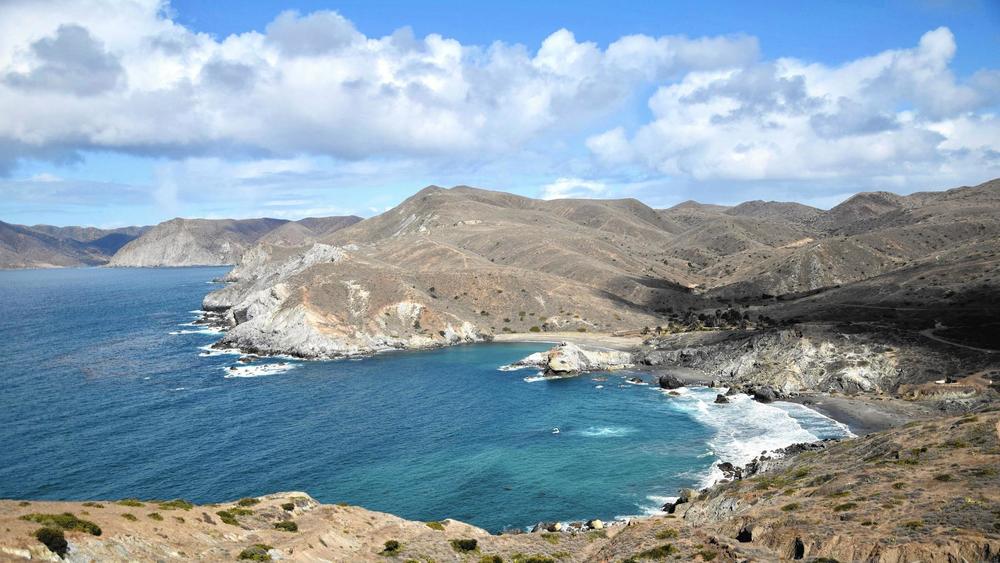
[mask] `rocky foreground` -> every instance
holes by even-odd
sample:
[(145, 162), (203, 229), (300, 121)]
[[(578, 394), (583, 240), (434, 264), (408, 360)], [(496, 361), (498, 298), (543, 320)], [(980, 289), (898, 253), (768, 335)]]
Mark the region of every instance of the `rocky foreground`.
[(353, 506), (321, 504), (304, 493), (281, 493), (215, 505), (194, 506), (183, 501), (104, 500), (87, 502), (0, 501), (0, 557), (10, 560), (36, 559), (78, 561), (259, 560), (326, 561), (503, 561), (513, 562), (690, 560), (701, 561), (1000, 561), (1000, 412), (993, 410), (959, 416), (922, 419), (902, 427), (847, 441), (792, 448), (780, 459), (760, 460), (739, 471), (726, 467), (733, 480), (703, 491), (685, 491), (678, 503), (664, 507), (673, 513), (625, 522), (540, 525), (536, 532), (495, 534), (455, 521), (415, 522)]

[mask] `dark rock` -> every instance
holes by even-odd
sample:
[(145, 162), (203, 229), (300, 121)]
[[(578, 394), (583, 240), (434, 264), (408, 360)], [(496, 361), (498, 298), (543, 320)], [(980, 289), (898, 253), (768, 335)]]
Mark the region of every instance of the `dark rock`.
[(756, 388), (753, 392), (753, 399), (762, 403), (771, 403), (777, 399), (777, 394), (773, 388), (766, 386), (764, 387)]
[(725, 394), (727, 396), (733, 396), (739, 394), (743, 392), (739, 386), (738, 385), (734, 385), (730, 387), (729, 388)]
[(743, 543), (747, 543), (752, 542), (752, 532), (749, 526), (744, 526), (739, 532), (736, 537), (737, 541)]
[(801, 538), (796, 538), (793, 545), (793, 560), (799, 560), (803, 559), (805, 552), (805, 546)]
[(663, 389), (675, 389), (679, 388), (684, 387), (684, 383), (680, 379), (675, 376), (671, 374), (664, 374), (659, 376), (658, 381), (659, 387)]
[(734, 480), (738, 480), (742, 479), (742, 468), (735, 466), (729, 462), (724, 462), (717, 465), (727, 479)]
[(717, 394), (716, 398), (714, 402), (718, 404), (725, 404), (730, 403), (729, 399), (724, 395), (722, 394)]

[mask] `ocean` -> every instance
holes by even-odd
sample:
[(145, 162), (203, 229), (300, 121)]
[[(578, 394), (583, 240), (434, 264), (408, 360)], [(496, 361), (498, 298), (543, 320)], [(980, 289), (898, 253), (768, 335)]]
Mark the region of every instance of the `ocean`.
[(712, 466), (720, 461), (744, 463), (762, 451), (796, 442), (848, 435), (846, 427), (798, 404), (761, 405), (741, 395), (725, 406), (712, 403), (718, 390), (694, 387), (672, 397), (654, 386), (626, 384), (627, 373), (589, 374), (567, 379), (534, 382), (534, 370), (503, 371), (498, 368), (549, 346), (537, 343), (474, 344), (429, 351), (387, 353), (357, 360), (303, 361), (275, 358), (243, 366), (236, 355), (212, 353), (207, 348), (219, 336), (194, 324), (202, 298), (226, 268), (92, 269), (0, 271), (0, 497), (23, 499), (185, 499), (201, 504), (282, 491), (305, 491), (323, 503), (344, 502), (419, 520), (459, 519), (493, 531), (545, 522), (651, 514), (680, 488), (705, 485), (719, 473)]

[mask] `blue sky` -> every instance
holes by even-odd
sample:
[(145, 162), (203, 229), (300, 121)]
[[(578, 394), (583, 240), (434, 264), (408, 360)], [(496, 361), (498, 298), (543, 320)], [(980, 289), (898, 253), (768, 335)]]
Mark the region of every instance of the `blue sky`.
[(688, 199), (722, 204), (755, 199), (795, 200), (826, 208), (860, 190), (885, 189), (902, 193), (977, 183), (1000, 175), (1000, 3), (986, 1), (788, 2), (505, 2), (222, 2), (133, 0), (81, 8), (76, 2), (11, 0), (0, 7), (0, 219), (7, 222), (99, 225), (150, 224), (175, 216), (227, 217), (373, 214), (392, 206), (425, 185), (469, 184), (536, 197), (635, 197), (660, 208)]

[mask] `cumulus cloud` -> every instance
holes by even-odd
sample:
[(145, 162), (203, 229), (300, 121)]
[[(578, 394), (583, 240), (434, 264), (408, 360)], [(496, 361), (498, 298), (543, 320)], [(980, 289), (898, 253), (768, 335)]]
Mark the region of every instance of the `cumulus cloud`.
[(741, 68), (691, 72), (675, 83), (661, 86), (648, 102), (654, 118), (629, 135), (620, 127), (587, 138), (586, 145), (599, 162), (609, 165), (635, 164), (659, 175), (687, 177), (695, 181), (768, 181), (850, 179), (937, 178), (949, 182), (997, 171), (996, 151), (1000, 144), (1000, 119), (988, 109), (1000, 102), (996, 71), (981, 71), (965, 82), (957, 80), (949, 66), (957, 48), (950, 30), (942, 28), (927, 32), (914, 48), (888, 51), (833, 67), (791, 59), (755, 63)]
[(571, 131), (619, 109), (640, 82), (746, 63), (757, 56), (756, 40), (745, 37), (700, 38), (629, 36), (606, 47), (579, 40), (568, 30), (555, 31), (537, 49), (497, 42), (487, 46), (469, 45), (435, 34), (419, 38), (406, 28), (384, 37), (368, 37), (337, 12), (281, 13), (262, 32), (249, 32), (216, 39), (172, 22), (160, 0), (94, 0), (90, 2), (9, 0), (0, 5), (0, 106), (19, 108), (0, 117), (0, 146), (25, 147), (24, 151), (0, 151), (8, 170), (13, 159), (38, 155), (32, 148), (57, 146), (65, 150), (109, 150), (174, 157), (234, 155), (281, 158), (305, 154), (358, 160), (369, 157), (479, 159), (514, 152), (549, 131)]

